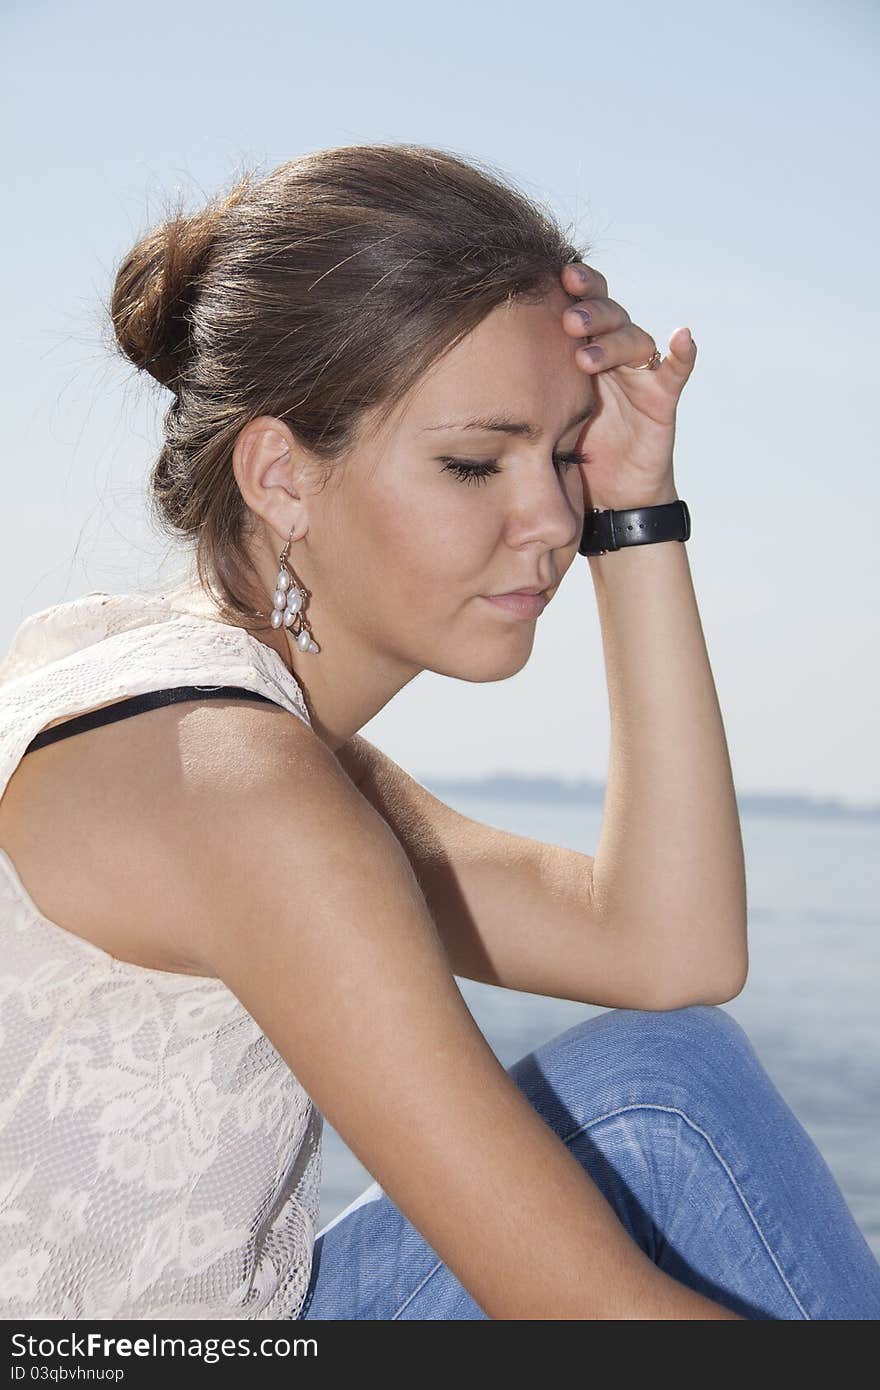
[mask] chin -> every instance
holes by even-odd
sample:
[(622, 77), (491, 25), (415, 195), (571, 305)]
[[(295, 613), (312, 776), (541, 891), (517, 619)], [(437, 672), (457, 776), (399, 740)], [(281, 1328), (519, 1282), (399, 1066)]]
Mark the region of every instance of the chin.
[(533, 642), (529, 641), (520, 643), (518, 650), (513, 650), (513, 644), (504, 652), (488, 649), (485, 644), (482, 650), (475, 649), (470, 659), (463, 659), (461, 652), (456, 661), (446, 670), (439, 673), (448, 675), (457, 679), (474, 683), (487, 683), (505, 680), (515, 675), (525, 667), (531, 655)]

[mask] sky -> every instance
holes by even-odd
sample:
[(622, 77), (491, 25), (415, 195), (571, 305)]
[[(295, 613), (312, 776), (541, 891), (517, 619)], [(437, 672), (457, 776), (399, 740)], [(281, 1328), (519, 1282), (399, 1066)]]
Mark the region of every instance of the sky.
[[(739, 793), (792, 792), (862, 803), (878, 800), (878, 533), (877, 346), (869, 316), (878, 306), (878, 6), (865, 0), (824, 3), (586, 3), (558, 13), (514, 2), (308, 6), (276, 3), (39, 4), (3, 6), (0, 106), (7, 135), (2, 398), (5, 423), (0, 561), (0, 650), (27, 614), (98, 588), (116, 593), (158, 587), (186, 558), (155, 532), (146, 515), (146, 481), (170, 396), (113, 354), (106, 311), (117, 263), (181, 188), (192, 211), (244, 167), (271, 168), (302, 153), (341, 144), (398, 141), (428, 144), (491, 163), (555, 212), (607, 278), (610, 293), (666, 352), (671, 332), (688, 324), (700, 351), (678, 411), (674, 478), (692, 516), (689, 560)], [(360, 731), (416, 776), (471, 777), (501, 771), (605, 780), (610, 726), (601, 637), (588, 562), (580, 555), (537, 626), (530, 662), (507, 681), (477, 685), (424, 671)]]

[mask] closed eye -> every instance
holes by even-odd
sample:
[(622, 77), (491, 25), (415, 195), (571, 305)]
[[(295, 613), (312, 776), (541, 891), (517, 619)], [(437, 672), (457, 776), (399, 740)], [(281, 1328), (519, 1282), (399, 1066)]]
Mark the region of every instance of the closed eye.
[[(478, 484), (501, 471), (496, 461), (483, 462), (446, 456), (439, 456), (439, 460), (444, 466), (441, 471), (450, 471), (459, 479), (468, 483), (472, 481)], [(552, 456), (555, 467), (569, 467), (587, 461), (587, 455), (574, 451), (556, 452)]]

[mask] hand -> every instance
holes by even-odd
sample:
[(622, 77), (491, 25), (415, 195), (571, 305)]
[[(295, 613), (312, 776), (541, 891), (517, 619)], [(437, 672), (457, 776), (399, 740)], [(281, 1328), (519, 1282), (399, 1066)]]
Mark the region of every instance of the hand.
[[(654, 505), (677, 499), (673, 473), (673, 452), (677, 403), (696, 361), (696, 347), (687, 328), (676, 329), (669, 341), (669, 352), (656, 370), (633, 370), (649, 360), (656, 346), (650, 335), (633, 323), (623, 307), (607, 297), (607, 280), (598, 270), (577, 264), (589, 277), (583, 282), (572, 264), (564, 266), (560, 276), (564, 290), (578, 300), (563, 312), (562, 325), (567, 335), (587, 340), (575, 349), (575, 362), (596, 381), (597, 410), (584, 427), (574, 449), (585, 456), (581, 468), (586, 508), (621, 508)], [(601, 346), (605, 358), (594, 364), (585, 350), (587, 344)], [(574, 309), (588, 309), (592, 320), (586, 325)]]

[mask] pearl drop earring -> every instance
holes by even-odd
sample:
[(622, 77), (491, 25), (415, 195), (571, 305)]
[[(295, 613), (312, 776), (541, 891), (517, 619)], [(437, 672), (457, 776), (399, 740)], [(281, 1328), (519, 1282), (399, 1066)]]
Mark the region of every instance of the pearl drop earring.
[(269, 619), (274, 630), (283, 625), (290, 629), (299, 618), (299, 629), (295, 637), (297, 649), (305, 653), (318, 653), (320, 648), (314, 640), (302, 611), (302, 605), (309, 593), (295, 582), (286, 562), (292, 536), (292, 532), (279, 556), (280, 566), (274, 597), (274, 607)]

